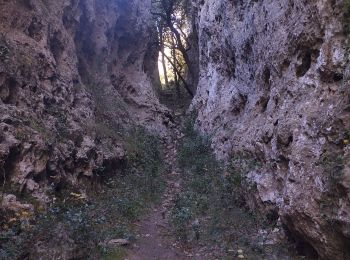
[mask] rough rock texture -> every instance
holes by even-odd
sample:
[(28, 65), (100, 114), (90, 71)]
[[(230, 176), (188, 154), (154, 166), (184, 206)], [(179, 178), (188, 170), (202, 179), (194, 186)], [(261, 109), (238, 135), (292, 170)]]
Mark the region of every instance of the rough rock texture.
[(200, 63), (200, 78), (197, 93), (193, 105), (199, 112), (197, 123), (199, 129), (214, 136), (213, 145), (219, 157), (228, 159), (244, 152), (254, 159), (262, 163), (261, 170), (250, 172), (247, 177), (251, 183), (257, 187), (256, 200), (279, 216), (290, 233), (301, 241), (300, 246), (313, 254), (315, 249), (322, 259), (350, 259), (350, 167), (348, 158), (350, 154), (349, 138), (350, 126), (350, 108), (348, 36), (344, 32), (344, 2), (327, 0), (298, 1), (280, 0), (247, 1), (231, 0), (201, 0), (193, 3), (198, 10), (197, 25), (199, 31)]
[(135, 123), (140, 123), (161, 134), (165, 134), (167, 125), (171, 124), (168, 118), (163, 116), (164, 108), (160, 106), (152, 88), (150, 78), (156, 66), (157, 58), (151, 40), (150, 0), (135, 0), (131, 1), (111, 0), (100, 1), (96, 0), (60, 0), (36, 1), (30, 0), (0, 1), (0, 178), (1, 182), (18, 184), (21, 191), (26, 190), (45, 201), (44, 189), (58, 189), (66, 182), (77, 184), (84, 176), (91, 179), (102, 169), (109, 171), (117, 169), (125, 154), (120, 137), (122, 129)]
[[(325, 259), (350, 259), (350, 143), (349, 36), (344, 33), (348, 19), (344, 18), (344, 0), (259, 0), (244, 1), (236, 0), (193, 0), (191, 10), (197, 12), (193, 18), (194, 30), (191, 35), (191, 42), (198, 38), (200, 76), (197, 93), (193, 105), (198, 111), (198, 127), (203, 132), (213, 134), (213, 145), (219, 157), (227, 159), (245, 153), (262, 165), (260, 170), (250, 171), (246, 177), (257, 190), (254, 195), (255, 205), (265, 210), (275, 219), (279, 217), (290, 233), (300, 241), (300, 247)], [(102, 169), (112, 172), (118, 168), (125, 155), (121, 137), (126, 126), (138, 123), (165, 135), (172, 118), (159, 103), (150, 83), (155, 80), (157, 55), (152, 38), (149, 8), (152, 0), (14, 0), (1, 0), (0, 5), (0, 181), (7, 186), (10, 182), (18, 185), (19, 191), (27, 191), (44, 201), (48, 199), (45, 191), (58, 190), (66, 183), (75, 184), (94, 178)], [(2, 203), (8, 207), (27, 207), (19, 202), (14, 195), (7, 195)], [(196, 64), (197, 43), (190, 54)]]

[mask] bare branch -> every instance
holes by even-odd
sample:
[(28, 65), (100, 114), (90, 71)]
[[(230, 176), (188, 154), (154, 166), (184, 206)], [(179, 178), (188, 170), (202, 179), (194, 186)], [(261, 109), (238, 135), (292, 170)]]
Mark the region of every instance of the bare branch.
[(167, 55), (163, 54), (166, 57), (170, 64), (171, 64), (178, 75), (180, 79), (183, 83), (185, 88), (192, 98), (194, 97), (194, 95), (191, 89), (185, 80), (181, 75), (181, 73), (180, 73), (175, 65)]

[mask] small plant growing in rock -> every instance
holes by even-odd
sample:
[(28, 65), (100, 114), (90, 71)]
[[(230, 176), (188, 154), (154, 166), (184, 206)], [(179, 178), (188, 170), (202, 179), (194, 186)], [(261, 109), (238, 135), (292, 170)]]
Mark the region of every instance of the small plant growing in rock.
[(344, 34), (349, 35), (350, 33), (350, 0), (346, 0), (344, 3), (344, 8), (343, 6), (344, 14)]
[(0, 61), (4, 62), (8, 60), (9, 58), (10, 51), (9, 51), (8, 47), (4, 45), (0, 45)]
[[(321, 198), (319, 200), (319, 204), (321, 216), (324, 220), (332, 224), (334, 221), (333, 217), (336, 213), (338, 209), (338, 202), (341, 197), (345, 195), (344, 193), (344, 189), (342, 186), (341, 181), (343, 177), (346, 159), (342, 150), (334, 149), (329, 149), (325, 151), (318, 161), (316, 162), (316, 166), (320, 166), (322, 170), (327, 181), (327, 188), (326, 192), (322, 194)], [(346, 136), (344, 140), (348, 140)]]
[(325, 174), (326, 174), (329, 181), (329, 189), (331, 190), (335, 190), (340, 180), (343, 175), (344, 165), (344, 158), (343, 153), (326, 151), (321, 157), (317, 163), (316, 164), (316, 165), (320, 165), (323, 169)]
[(350, 16), (350, 0), (346, 0), (344, 4), (345, 15), (346, 14), (348, 16)]

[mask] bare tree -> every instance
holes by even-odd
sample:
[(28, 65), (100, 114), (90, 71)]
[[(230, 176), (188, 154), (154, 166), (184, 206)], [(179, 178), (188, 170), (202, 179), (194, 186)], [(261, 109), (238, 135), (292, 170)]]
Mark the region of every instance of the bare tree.
[[(193, 71), (188, 53), (190, 46), (187, 40), (187, 36), (183, 30), (183, 27), (186, 23), (185, 19), (186, 19), (185, 0), (152, 0), (153, 8), (152, 12), (157, 22), (162, 28), (159, 28), (158, 31), (160, 34), (164, 34), (168, 31), (170, 36), (168, 41), (166, 43), (164, 35), (161, 35), (159, 44), (162, 55), (162, 59), (166, 58), (173, 68), (174, 74), (174, 79), (175, 85), (179, 83), (179, 80), (182, 81), (184, 86), (189, 94), (193, 97), (193, 93), (189, 84), (185, 81), (184, 77), (181, 72), (182, 68), (179, 65), (180, 63), (176, 56), (176, 51), (180, 52), (184, 61), (187, 66), (187, 71), (189, 75), (193, 75)], [(172, 59), (166, 56), (164, 49), (167, 43), (170, 46)]]
[(159, 34), (159, 43), (161, 54), (162, 54), (161, 61), (163, 69), (165, 83), (165, 87), (168, 88), (169, 86), (168, 74), (166, 66), (165, 56), (165, 52), (164, 50), (165, 46), (164, 41), (163, 27), (162, 27), (159, 22), (158, 28)]
[(176, 55), (175, 40), (173, 34), (171, 37), (172, 50), (171, 48), (172, 54), (172, 59), (175, 66), (173, 66), (174, 82), (177, 94), (177, 97), (180, 98), (180, 86), (178, 78), (178, 74), (175, 68), (177, 65), (178, 67)]

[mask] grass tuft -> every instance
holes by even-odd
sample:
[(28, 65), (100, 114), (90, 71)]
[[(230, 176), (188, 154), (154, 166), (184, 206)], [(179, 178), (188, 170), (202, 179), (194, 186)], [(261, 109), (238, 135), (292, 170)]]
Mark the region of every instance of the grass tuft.
[(23, 222), (19, 219), (9, 225), (7, 221), (11, 216), (2, 220), (0, 230), (0, 259), (16, 259), (25, 253), (35, 257), (33, 250), (33, 242), (42, 244), (48, 254), (55, 249), (59, 248), (61, 241), (60, 237), (66, 235), (69, 245), (63, 245), (65, 251), (68, 248), (73, 256), (80, 259), (123, 259), (123, 248), (109, 248), (104, 242), (114, 239), (122, 238), (132, 241), (134, 237), (132, 222), (150, 208), (151, 204), (160, 199), (165, 186), (163, 178), (163, 157), (160, 144), (156, 136), (149, 135), (144, 129), (138, 128), (130, 131), (124, 140), (128, 153), (127, 159), (120, 173), (111, 177), (103, 167), (99, 173), (102, 179), (101, 189), (88, 191), (87, 200), (76, 187), (66, 185), (61, 191), (51, 194), (53, 201), (46, 212), (38, 213), (36, 218), (30, 220), (31, 230), (23, 229)]

